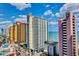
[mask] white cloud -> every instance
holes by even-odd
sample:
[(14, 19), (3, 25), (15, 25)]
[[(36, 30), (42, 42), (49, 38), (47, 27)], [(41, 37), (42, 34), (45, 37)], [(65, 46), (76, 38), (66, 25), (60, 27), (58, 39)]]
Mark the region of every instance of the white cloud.
[(18, 21), (25, 23), (27, 23), (27, 16), (25, 15), (19, 15), (20, 18), (16, 18), (15, 21), (15, 22)]
[(52, 12), (51, 16), (54, 17), (55, 16)]
[(13, 26), (13, 23), (10, 23), (8, 26), (8, 28), (11, 26)]
[(27, 3), (12, 3), (10, 4), (16, 7), (16, 8), (20, 10), (24, 10), (26, 8), (31, 8), (31, 4), (29, 3), (25, 4)]
[(15, 18), (15, 16), (10, 17), (13, 18)]
[(65, 13), (65, 12), (70, 11), (74, 13), (75, 15), (75, 13), (79, 13), (79, 4), (77, 3), (69, 3), (71, 4), (67, 3), (69, 4), (64, 4), (60, 9), (60, 15), (64, 17)]
[(43, 17), (48, 17), (46, 18), (51, 19), (55, 16), (51, 9), (50, 10), (46, 10), (43, 15)]
[[(54, 20), (55, 21), (49, 21), (48, 24), (48, 31), (50, 32), (52, 32), (55, 31), (53, 32), (58, 31), (58, 28), (57, 24), (58, 26), (58, 21)], [(53, 30), (52, 31), (52, 29), (53, 29)]]
[(57, 25), (59, 23), (56, 21), (50, 21), (49, 20), (48, 25)]
[(58, 13), (55, 14), (56, 17), (60, 17), (60, 14)]
[(13, 22), (9, 21), (2, 21), (1, 20), (0, 25), (5, 25)]
[(44, 15), (46, 16), (54, 14), (52, 12), (52, 10), (48, 10), (46, 11), (45, 11)]
[(46, 5), (46, 7), (50, 7), (50, 5)]
[(5, 19), (4, 18), (0, 18), (0, 28), (8, 28), (9, 25), (12, 24), (12, 21), (5, 21)]
[(3, 29), (7, 28), (5, 29), (9, 28), (9, 25), (12, 24), (12, 21), (1, 21), (0, 24), (0, 28), (5, 28)]
[(60, 14), (63, 18), (64, 17), (67, 11), (71, 11), (72, 12), (76, 15), (77, 19), (77, 23), (78, 27), (77, 25), (78, 28), (77, 28), (79, 32), (79, 3), (71, 3), (69, 4), (64, 4), (60, 9)]
[[(12, 21), (1, 21), (0, 24), (0, 28), (6, 29), (6, 33), (8, 37), (9, 34), (9, 29), (12, 24), (13, 24)], [(1, 30), (0, 29), (0, 31), (1, 31)]]
[(27, 21), (27, 19), (25, 18), (16, 18), (15, 21), (19, 21), (23, 23), (26, 23)]
[(26, 15), (19, 15), (19, 17), (23, 17), (26, 18)]
[(69, 3), (71, 4), (67, 3), (69, 4), (64, 4), (62, 8), (61, 7), (60, 12), (63, 11), (74, 11), (78, 9), (79, 9), (79, 4), (77, 3)]

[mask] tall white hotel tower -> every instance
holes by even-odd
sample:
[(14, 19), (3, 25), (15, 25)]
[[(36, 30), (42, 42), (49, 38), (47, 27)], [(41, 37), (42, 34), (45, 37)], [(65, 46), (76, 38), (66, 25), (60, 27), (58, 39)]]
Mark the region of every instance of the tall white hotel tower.
[(74, 16), (72, 12), (67, 12), (66, 15), (66, 19), (62, 20), (59, 20), (59, 55), (62, 56), (66, 56), (64, 55), (71, 56), (78, 56), (78, 51), (77, 38), (77, 25), (76, 20), (77, 20), (75, 16), (75, 14)]
[(46, 44), (44, 42), (48, 40), (48, 24), (47, 20), (37, 17), (33, 16), (30, 14), (27, 16), (27, 20), (29, 31), (28, 29), (29, 34), (28, 32), (29, 38), (28, 42), (30, 42), (28, 44), (30, 49), (37, 50), (43, 49), (43, 50), (47, 49)]

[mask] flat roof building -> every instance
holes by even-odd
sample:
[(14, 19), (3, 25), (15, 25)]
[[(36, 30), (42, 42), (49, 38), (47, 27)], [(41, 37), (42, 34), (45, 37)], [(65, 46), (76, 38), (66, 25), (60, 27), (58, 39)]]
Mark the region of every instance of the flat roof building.
[(62, 56), (66, 56), (64, 55), (71, 56), (78, 56), (78, 49), (77, 36), (77, 24), (76, 20), (77, 20), (75, 15), (71, 12), (67, 12), (66, 15), (66, 19), (62, 20), (61, 18), (59, 21), (59, 55)]
[(27, 20), (29, 31), (29, 48), (35, 50), (37, 50), (44, 49), (42, 50), (47, 49), (45, 44), (43, 44), (45, 43), (43, 42), (48, 40), (48, 24), (47, 20), (37, 17), (33, 16), (30, 14), (28, 15), (27, 16)]

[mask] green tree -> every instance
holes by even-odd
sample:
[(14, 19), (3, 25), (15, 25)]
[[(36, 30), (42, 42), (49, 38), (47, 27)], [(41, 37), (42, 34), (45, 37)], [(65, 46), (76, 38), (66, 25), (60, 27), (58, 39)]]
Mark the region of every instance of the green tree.
[(3, 39), (3, 43), (6, 43), (6, 39)]

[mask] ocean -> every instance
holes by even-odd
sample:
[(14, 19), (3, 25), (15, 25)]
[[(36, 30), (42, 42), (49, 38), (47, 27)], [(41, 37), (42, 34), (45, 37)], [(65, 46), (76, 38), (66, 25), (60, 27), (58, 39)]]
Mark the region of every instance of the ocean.
[[(56, 41), (58, 42), (59, 40), (59, 33), (57, 32), (50, 32), (48, 33), (49, 39), (49, 40)], [(78, 41), (77, 39), (78, 42), (78, 46), (79, 44), (79, 30), (77, 33)]]

